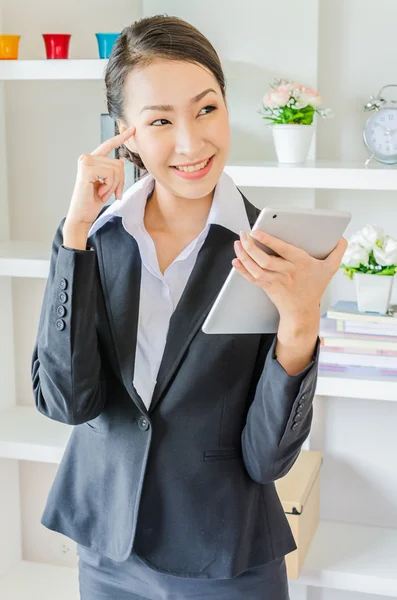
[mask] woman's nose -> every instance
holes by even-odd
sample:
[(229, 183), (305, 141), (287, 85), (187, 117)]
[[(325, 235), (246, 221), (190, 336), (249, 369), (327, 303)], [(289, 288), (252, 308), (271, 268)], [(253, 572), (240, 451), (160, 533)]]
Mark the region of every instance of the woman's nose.
[(193, 125), (185, 125), (178, 127), (176, 132), (175, 145), (175, 149), (176, 153), (185, 155), (192, 159), (198, 159), (202, 158), (201, 154), (205, 146), (205, 143), (202, 137), (202, 133), (198, 128)]

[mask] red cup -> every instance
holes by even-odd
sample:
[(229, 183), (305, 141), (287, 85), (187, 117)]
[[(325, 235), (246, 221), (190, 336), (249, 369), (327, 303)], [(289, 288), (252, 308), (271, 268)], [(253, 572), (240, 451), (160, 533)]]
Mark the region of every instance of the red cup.
[(44, 39), (47, 59), (67, 59), (68, 57), (71, 34), (42, 34)]

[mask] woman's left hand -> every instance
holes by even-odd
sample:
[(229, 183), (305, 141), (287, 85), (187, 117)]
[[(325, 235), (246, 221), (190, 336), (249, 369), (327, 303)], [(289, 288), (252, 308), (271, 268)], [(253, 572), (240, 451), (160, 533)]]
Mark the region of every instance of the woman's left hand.
[[(341, 261), (348, 243), (345, 238), (341, 237), (333, 251), (323, 260), (314, 258), (307, 252), (283, 241), (260, 230), (251, 233), (240, 232), (240, 241), (235, 242), (235, 250), (237, 258), (232, 261), (234, 268), (242, 275), (251, 282), (262, 288), (276, 306), (280, 314), (280, 318), (292, 323), (298, 324), (316, 317), (319, 313), (319, 305), (324, 292), (333, 277), (340, 267)], [(251, 236), (275, 252), (281, 256), (269, 255), (255, 244)]]

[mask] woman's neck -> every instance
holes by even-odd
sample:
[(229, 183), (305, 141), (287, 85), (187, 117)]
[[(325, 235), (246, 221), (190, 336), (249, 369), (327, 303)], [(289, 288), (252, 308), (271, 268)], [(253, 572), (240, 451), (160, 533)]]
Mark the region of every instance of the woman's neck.
[(171, 192), (163, 188), (156, 182), (153, 192), (146, 205), (144, 220), (145, 226), (147, 230), (158, 231), (178, 236), (183, 236), (190, 233), (198, 235), (205, 226), (212, 203), (214, 194), (214, 190), (205, 197), (197, 199), (188, 199), (177, 196)]

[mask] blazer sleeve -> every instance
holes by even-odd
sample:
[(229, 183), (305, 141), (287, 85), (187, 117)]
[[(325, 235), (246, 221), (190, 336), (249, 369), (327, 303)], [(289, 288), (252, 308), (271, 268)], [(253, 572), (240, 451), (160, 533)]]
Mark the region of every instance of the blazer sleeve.
[(266, 356), (264, 366), (257, 385), (253, 401), (248, 411), (246, 422), (242, 434), (242, 453), (246, 469), (251, 478), (260, 483), (269, 483), (286, 475), (295, 462), (310, 431), (313, 415), (313, 400), (317, 383), (320, 340), (318, 335), (312, 361), (308, 366), (296, 375), (289, 375), (277, 359), (275, 352), (277, 337), (275, 334)]
[(37, 410), (47, 417), (67, 424), (76, 425), (93, 419), (99, 415), (103, 407), (105, 399), (105, 379), (102, 375), (95, 321), (99, 281), (95, 248), (87, 246), (86, 250), (69, 249), (63, 246), (63, 227), (66, 217), (61, 222), (55, 235), (52, 246), (49, 276), (47, 280), (40, 316), (38, 331), (31, 362), (31, 373), (34, 397)]

